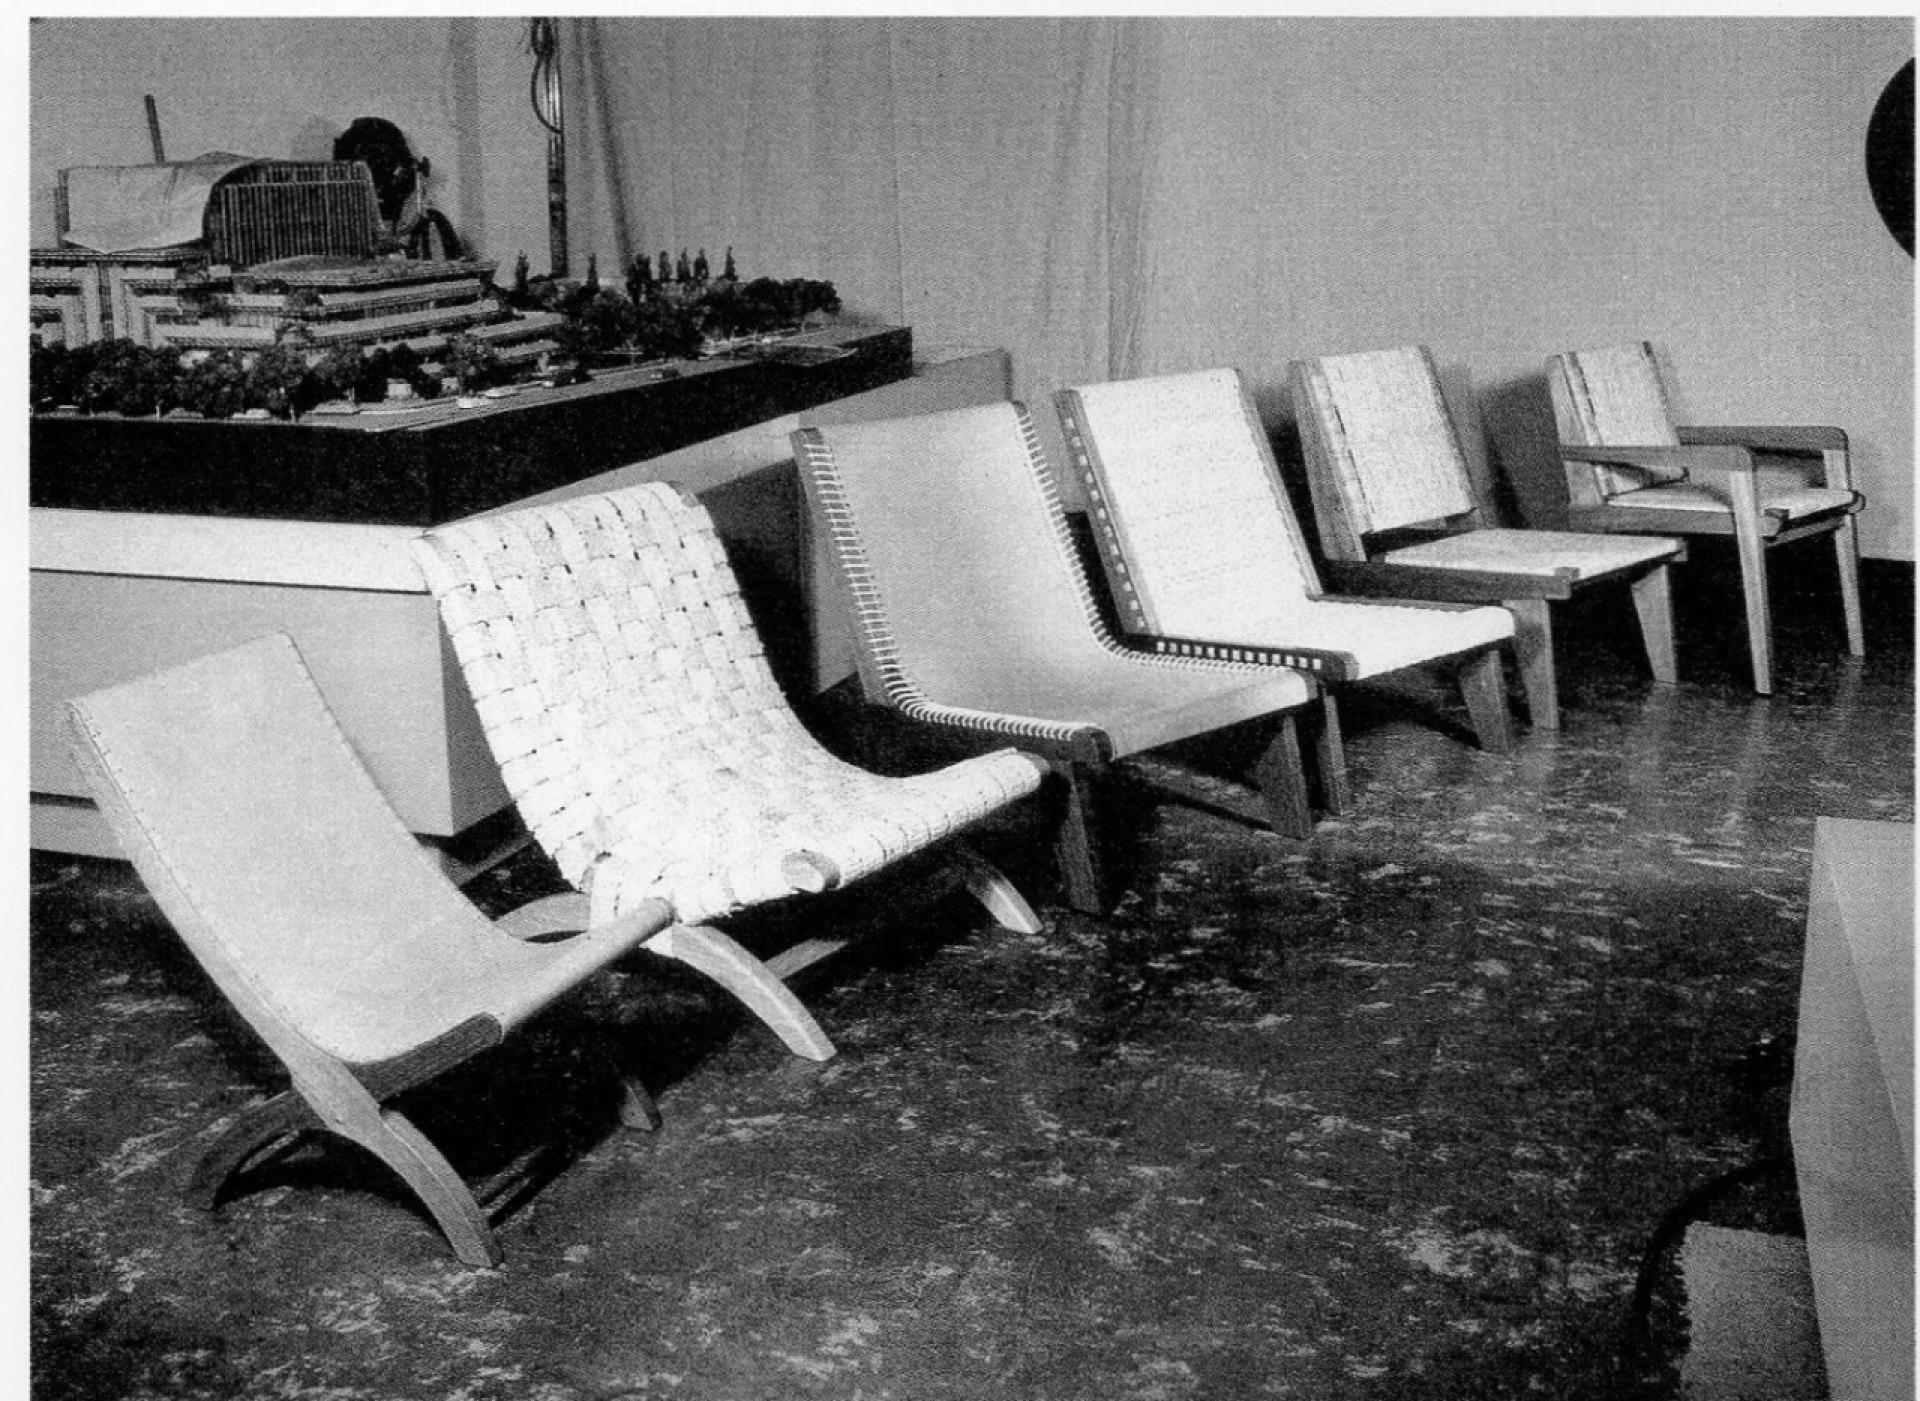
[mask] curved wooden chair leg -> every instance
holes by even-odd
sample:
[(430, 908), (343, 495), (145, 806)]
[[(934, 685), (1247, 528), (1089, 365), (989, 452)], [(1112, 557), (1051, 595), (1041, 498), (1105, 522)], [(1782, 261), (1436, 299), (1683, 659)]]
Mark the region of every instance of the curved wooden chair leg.
[(836, 1054), (832, 1043), (788, 987), (764, 963), (724, 933), (707, 926), (675, 925), (648, 940), (644, 947), (663, 956), (682, 961), (713, 979), (739, 999), (753, 1014), (765, 1023), (795, 1055), (823, 1062)]
[(284, 1091), (242, 1113), (201, 1156), (183, 1192), (189, 1203), (209, 1210), (214, 1207), (226, 1182), (247, 1164), (306, 1131), (321, 1126), (309, 1106), (292, 1091)]
[(988, 912), (1001, 927), (1017, 932), (1032, 934), (1042, 932), (1044, 926), (1027, 900), (1005, 875), (971, 848), (962, 844), (955, 847), (951, 862), (959, 870), (964, 887)]
[(589, 1035), (586, 1041), (589, 1052), (605, 1066), (619, 1081), (622, 1087), (621, 1122), (624, 1127), (652, 1132), (662, 1127), (663, 1119), (655, 1100), (639, 1077), (624, 1070), (601, 1035)]
[(1512, 751), (1512, 740), (1501, 654), (1497, 648), (1487, 648), (1463, 664), (1458, 670), (1457, 681), (1478, 741), (1482, 749), (1490, 753), (1506, 754)]
[(377, 1156), (403, 1179), (435, 1220), (461, 1262), (481, 1269), (498, 1266), (503, 1256), (486, 1217), (469, 1187), (440, 1151), (397, 1110), (382, 1109), (377, 1130), (341, 1130), (347, 1136)]

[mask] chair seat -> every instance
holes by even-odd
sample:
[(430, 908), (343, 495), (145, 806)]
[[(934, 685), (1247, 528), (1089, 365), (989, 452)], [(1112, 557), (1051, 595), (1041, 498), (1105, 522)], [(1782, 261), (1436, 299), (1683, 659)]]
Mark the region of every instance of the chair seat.
[[(1732, 514), (1732, 505), (1725, 493), (1700, 483), (1689, 482), (1646, 487), (1609, 496), (1606, 504), (1611, 507), (1698, 512), (1725, 515)], [(1852, 491), (1812, 487), (1761, 493), (1759, 504), (1762, 511), (1791, 521), (1826, 513), (1851, 509), (1858, 499)]]
[(1351, 679), (1365, 679), (1473, 651), (1511, 638), (1514, 630), (1513, 616), (1503, 608), (1489, 606), (1458, 610), (1416, 606), (1384, 600), (1319, 599), (1289, 604), (1284, 620), (1260, 618), (1252, 608), (1243, 623), (1212, 629), (1202, 641), (1339, 653), (1351, 659)]
[[(594, 869), (590, 886), (592, 918), (597, 925), (649, 899), (669, 899), (681, 923), (703, 923), (755, 903), (776, 900), (810, 887), (809, 872), (830, 872), (821, 886), (852, 882), (946, 838), (1037, 789), (1047, 770), (1044, 762), (1011, 749), (971, 758), (923, 775), (889, 778), (846, 764), (804, 739), (783, 759), (714, 770), (694, 794), (661, 793), (605, 817), (601, 830), (608, 858)], [(663, 801), (676, 808), (675, 822), (660, 821)]]
[(977, 665), (933, 675), (923, 669), (911, 678), (928, 696), (939, 696), (939, 708), (1005, 717), (1011, 733), (1017, 733), (1022, 721), (1037, 721), (1056, 728), (1105, 733), (1116, 759), (1262, 716), (1306, 705), (1316, 694), (1312, 681), (1287, 668), (1160, 657), (1089, 645), (1039, 657), (1024, 649), (1012, 649), (992, 667)]
[(1389, 551), (1381, 556), (1382, 561), (1426, 568), (1494, 572), (1551, 577), (1569, 568), (1582, 580), (1599, 578), (1669, 559), (1681, 549), (1678, 542), (1660, 537), (1620, 536), (1583, 532), (1491, 528), (1466, 532)]

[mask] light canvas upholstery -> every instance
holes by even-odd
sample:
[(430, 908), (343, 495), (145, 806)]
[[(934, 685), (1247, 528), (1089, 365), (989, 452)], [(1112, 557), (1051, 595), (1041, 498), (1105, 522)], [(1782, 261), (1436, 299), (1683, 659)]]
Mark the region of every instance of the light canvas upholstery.
[(1242, 811), (1175, 765), (1154, 783), (1288, 836), (1305, 837), (1311, 829), (1310, 797), (1294, 710), (1304, 710), (1319, 768), (1324, 806), (1337, 813), (1346, 800), (1345, 770), (1333, 705), (1314, 681), (1289, 667), (1149, 654), (1120, 644), (1102, 617), (1054, 482), (1024, 405), (999, 403), (899, 419), (804, 428), (792, 436), (816, 522), (829, 536), (846, 583), (862, 684), (868, 696), (923, 722), (981, 736), (1007, 736), (1047, 757), (1067, 792), (1055, 846), (1068, 901), (1082, 913), (1106, 913), (1113, 893), (1099, 830), (1097, 789), (1112, 762), (1252, 721), (1265, 721), (1263, 750), (1250, 767), (1261, 811)]
[(1385, 551), (1379, 557), (1382, 561), (1437, 569), (1527, 575), (1547, 580), (1570, 570), (1574, 581), (1601, 578), (1674, 555), (1672, 541), (1657, 537), (1618, 536), (1584, 532), (1540, 531), (1494, 527), (1455, 534)]
[(1639, 342), (1572, 352), (1565, 357), (1569, 373), (1570, 403), (1574, 418), (1577, 435), (1566, 435), (1569, 441), (1604, 444), (1678, 445), (1667, 396), (1650, 343)]
[(1422, 346), (1320, 357), (1304, 363), (1307, 390), (1335, 462), (1335, 474), (1349, 525), (1360, 536), (1451, 518), (1474, 510), (1471, 481), (1429, 353)]
[(1315, 696), (1311, 683), (1291, 670), (1150, 656), (1122, 648), (1102, 623), (1026, 410), (1002, 403), (907, 418), (803, 430), (794, 441), (816, 501), (846, 567), (866, 666), (881, 694), (909, 713), (1016, 734), (1104, 736), (1112, 757), (1121, 757), (1248, 719), (1302, 706)]
[(117, 834), (184, 939), (207, 963), (274, 1010), (317, 1048), (348, 1063), (372, 1062), (403, 1053), (480, 1013), (511, 1027), (622, 950), (591, 938), (553, 946), (525, 944), (494, 930), (403, 826), (354, 755), (289, 637), (276, 634), (81, 698), (70, 707), (77, 754)]
[[(317, 1129), (345, 1136), (385, 1162), (419, 1197), (464, 1263), (491, 1267), (502, 1257), (479, 1199), (394, 1099), (406, 1090), (422, 1096), (439, 1074), (498, 1044), (507, 1032), (614, 959), (666, 936), (673, 912), (662, 902), (636, 907), (621, 921), (593, 928), (548, 925), (528, 907), (492, 923), (463, 897), (392, 811), (355, 755), (290, 638), (274, 634), (79, 698), (68, 705), (74, 756), (116, 838), (167, 917), (225, 998), (287, 1068), (292, 1086), (238, 1113), (206, 1147), (187, 1187), (187, 1196), (210, 1209), (233, 1173)], [(658, 1123), (645, 1091), (630, 1079), (623, 1120)], [(526, 943), (525, 935), (578, 930), (562, 942)]]
[(1654, 680), (1670, 683), (1675, 677), (1668, 563), (1685, 557), (1681, 543), (1655, 534), (1632, 539), (1598, 532), (1486, 528), (1431, 354), (1422, 346), (1297, 360), (1288, 374), (1328, 572), (1336, 586), (1369, 595), (1388, 594), (1460, 602), (1498, 602), (1515, 617), (1514, 646), (1535, 727), (1557, 728), (1559, 707), (1550, 605), (1591, 584), (1614, 579), (1631, 587)]
[(1124, 622), (1147, 634), (1340, 656), (1348, 680), (1370, 677), (1497, 644), (1513, 635), (1512, 615), (1497, 607), (1447, 609), (1324, 597), (1268, 443), (1237, 371), (1211, 370), (1077, 387), (1059, 395), (1062, 418), (1096, 531), (1106, 550), (1109, 576)]

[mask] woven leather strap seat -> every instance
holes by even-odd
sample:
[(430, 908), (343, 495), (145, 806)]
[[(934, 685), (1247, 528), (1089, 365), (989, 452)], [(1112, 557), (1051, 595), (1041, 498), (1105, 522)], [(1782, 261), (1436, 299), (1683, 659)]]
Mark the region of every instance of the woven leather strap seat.
[[(1038, 787), (1045, 765), (1010, 748), (911, 778), (877, 776), (834, 757), (799, 723), (778, 686), (707, 511), (671, 484), (652, 483), (443, 526), (416, 540), (416, 558), (433, 593), (501, 775), (527, 827), (569, 881), (586, 894), (592, 923), (655, 900), (668, 904), (682, 933), (750, 905), (844, 885), (944, 841)], [(798, 961), (763, 966), (741, 961), (734, 992), (777, 999), (782, 1009), (773, 1023), (802, 1054), (831, 1054), (824, 1037), (775, 976), (797, 972)], [(1032, 909), (984, 863), (956, 848), (970, 885), (1003, 923), (1037, 929)], [(749, 957), (729, 941), (730, 958)]]

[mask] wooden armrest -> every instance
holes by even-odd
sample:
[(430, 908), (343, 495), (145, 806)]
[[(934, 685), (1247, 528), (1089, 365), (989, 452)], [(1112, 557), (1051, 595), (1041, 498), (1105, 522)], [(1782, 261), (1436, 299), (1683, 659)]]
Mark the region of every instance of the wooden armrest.
[(1288, 667), (1334, 682), (1349, 680), (1359, 673), (1358, 659), (1350, 653), (1324, 649), (1264, 646), (1177, 637), (1156, 634), (1128, 633), (1124, 639), (1128, 646), (1158, 654)]
[(1839, 427), (1812, 425), (1739, 426), (1712, 426), (1699, 425), (1677, 427), (1676, 432), (1683, 445), (1738, 445), (1757, 452), (1814, 454), (1830, 451), (1845, 451), (1848, 447), (1848, 435)]
[(1756, 465), (1751, 451), (1740, 445), (1728, 443), (1684, 445), (1588, 445), (1562, 443), (1560, 448), (1563, 460), (1676, 469), (1684, 472), (1692, 470), (1753, 471)]
[(1550, 576), (1431, 567), (1372, 561), (1329, 561), (1322, 571), (1328, 583), (1338, 592), (1373, 598), (1422, 598), (1484, 604), (1516, 599), (1563, 599), (1571, 597), (1577, 572), (1565, 568)]

